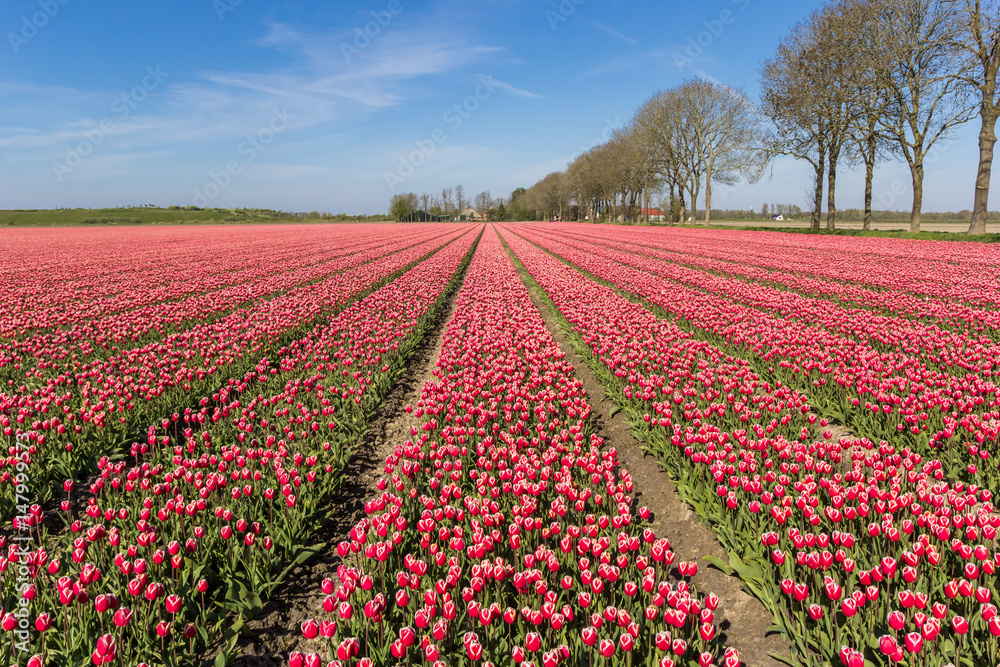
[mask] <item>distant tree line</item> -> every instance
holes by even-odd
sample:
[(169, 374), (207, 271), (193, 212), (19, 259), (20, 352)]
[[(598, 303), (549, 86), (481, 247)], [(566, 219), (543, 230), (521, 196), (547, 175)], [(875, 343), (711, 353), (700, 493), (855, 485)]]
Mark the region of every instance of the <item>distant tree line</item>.
[[(864, 209), (850, 208), (848, 209), (839, 209), (836, 213), (838, 222), (863, 222), (866, 216), (870, 214), (872, 222), (892, 222), (909, 221), (911, 211), (865, 211)], [(969, 209), (956, 212), (922, 212), (922, 222), (935, 223), (968, 223), (972, 213)], [(987, 220), (991, 222), (1000, 222), (1000, 211), (988, 211)]]
[(443, 188), (440, 193), (428, 194), (404, 193), (393, 196), (390, 202), (389, 217), (398, 221), (409, 217), (416, 212), (421, 211), (437, 216), (457, 218), (460, 214), (470, 203), (466, 198), (463, 186), (459, 185), (453, 188)]
[(339, 222), (350, 221), (355, 221), (384, 220), (385, 215), (379, 214), (373, 215), (340, 213), (322, 212), (314, 210), (307, 213), (295, 213), (294, 215), (299, 218), (303, 218), (309, 220), (319, 220)]
[(472, 208), (487, 220), (492, 221), (534, 220), (551, 219), (569, 208), (568, 200), (558, 199), (562, 192), (560, 185), (548, 177), (529, 190), (522, 187), (516, 189), (507, 197), (496, 197), (488, 190), (481, 192), (470, 199), (466, 198), (463, 186), (443, 189), (440, 194), (428, 194), (404, 193), (393, 196), (390, 202), (389, 217), (398, 221), (406, 219), (420, 211), (433, 215), (457, 220), (467, 208)]

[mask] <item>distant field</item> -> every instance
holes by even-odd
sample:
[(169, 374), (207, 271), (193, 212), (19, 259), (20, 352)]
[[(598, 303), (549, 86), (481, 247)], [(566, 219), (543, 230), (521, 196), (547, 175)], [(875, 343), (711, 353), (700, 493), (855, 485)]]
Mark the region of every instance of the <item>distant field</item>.
[(44, 210), (0, 210), (0, 226), (50, 227), (73, 226), (117, 226), (171, 224), (206, 224), (274, 222), (304, 222), (305, 220), (290, 214), (263, 209), (210, 209), (192, 210), (184, 208), (135, 208), (89, 209), (72, 209)]
[[(712, 226), (737, 227), (751, 226), (755, 227), (792, 228), (809, 228), (809, 219), (791, 221), (713, 221)], [(964, 233), (968, 231), (969, 222), (924, 222), (921, 226), (922, 231), (933, 232)], [(872, 224), (872, 229), (876, 231), (909, 231), (909, 220), (894, 222), (876, 222)], [(837, 222), (837, 229), (861, 230), (863, 226), (861, 222)], [(987, 234), (1000, 234), (1000, 222), (987, 224)], [(825, 229), (825, 219), (823, 223)]]

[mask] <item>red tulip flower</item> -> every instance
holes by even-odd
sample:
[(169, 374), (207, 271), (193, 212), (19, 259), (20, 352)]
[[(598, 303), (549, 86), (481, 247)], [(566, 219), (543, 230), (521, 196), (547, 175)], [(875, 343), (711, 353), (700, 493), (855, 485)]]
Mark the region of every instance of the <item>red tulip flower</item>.
[(306, 639), (313, 639), (319, 635), (320, 627), (318, 622), (312, 619), (310, 619), (301, 623), (301, 632)]

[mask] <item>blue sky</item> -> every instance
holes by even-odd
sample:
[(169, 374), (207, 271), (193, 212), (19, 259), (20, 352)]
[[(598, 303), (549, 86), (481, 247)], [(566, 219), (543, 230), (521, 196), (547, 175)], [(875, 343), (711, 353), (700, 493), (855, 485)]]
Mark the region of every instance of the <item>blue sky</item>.
[[(757, 94), (757, 67), (792, 26), (820, 4), (811, 0), (705, 0), (701, 2), (602, 0), (364, 0), (352, 3), (311, 0), (5, 0), (0, 7), (0, 170), (0, 209), (160, 204), (267, 207), (293, 211), (384, 212), (393, 191), (433, 192), (462, 183), (468, 196), (487, 189), (500, 196), (565, 167), (578, 153), (601, 142), (657, 89), (668, 88), (701, 73)], [(976, 160), (976, 127), (970, 123), (927, 171), (925, 210), (970, 209)], [(777, 161), (769, 181), (716, 193), (715, 206), (759, 209), (763, 202), (806, 204), (810, 173), (804, 163)], [(876, 192), (883, 193), (883, 208), (904, 209), (910, 206), (908, 170), (889, 163), (877, 171)], [(862, 178), (857, 172), (841, 176), (839, 206), (861, 206)]]

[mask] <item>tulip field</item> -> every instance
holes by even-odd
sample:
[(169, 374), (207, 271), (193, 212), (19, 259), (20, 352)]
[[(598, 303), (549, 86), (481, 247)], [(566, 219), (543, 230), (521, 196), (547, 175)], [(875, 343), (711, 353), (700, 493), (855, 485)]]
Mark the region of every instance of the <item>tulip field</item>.
[[(336, 558), (336, 575), (315, 577), (305, 594), (322, 603), (293, 633), (310, 647), (281, 655), (287, 667), (609, 667), (749, 667), (726, 639), (742, 630), (719, 623), (729, 603), (701, 585), (707, 567), (732, 575), (760, 602), (791, 651), (773, 659), (800, 667), (1000, 665), (999, 514), (991, 501), (1000, 479), (994, 452), (1000, 435), (1000, 251), (985, 244), (826, 237), (755, 232), (546, 223), (0, 230), (8, 252), (0, 256), (0, 604), (0, 665), (242, 665), (240, 632), (272, 600), (286, 599), (288, 576), (322, 553)], [(603, 436), (597, 399), (584, 389), (583, 373), (597, 380), (626, 418), (647, 457), (661, 468), (729, 557), (683, 560), (656, 527), (672, 523), (642, 504), (642, 490)], [(388, 452), (353, 524), (329, 544), (314, 539), (333, 514), (353, 456), (375, 418), (391, 417), (387, 400), (430, 341), (438, 341), (436, 366), (406, 415), (414, 425)]]
[[(996, 332), (974, 314), (991, 308), (1000, 255), (981, 245), (799, 238), (768, 234), (712, 234), (662, 230), (641, 235), (627, 228), (599, 229), (559, 225), (510, 229), (510, 246), (574, 331), (594, 369), (631, 417), (648, 449), (670, 471), (680, 491), (730, 552), (729, 562), (716, 565), (734, 574), (772, 611), (775, 629), (792, 640), (794, 664), (997, 665), (1000, 622), (995, 608), (998, 516), (991, 501), (1000, 480), (991, 453), (1000, 431), (999, 390), (992, 380)], [(834, 424), (849, 434), (835, 438)]]

